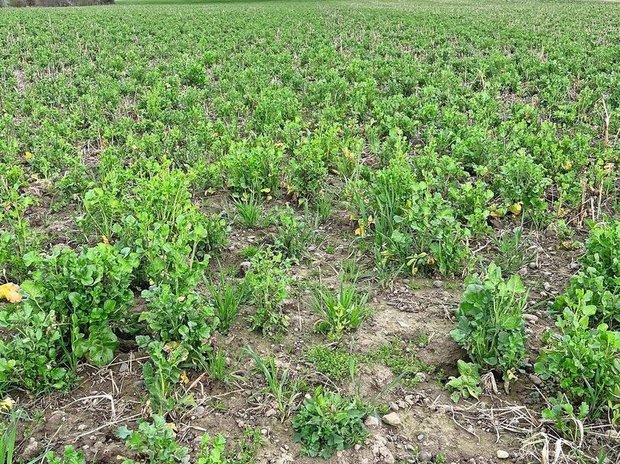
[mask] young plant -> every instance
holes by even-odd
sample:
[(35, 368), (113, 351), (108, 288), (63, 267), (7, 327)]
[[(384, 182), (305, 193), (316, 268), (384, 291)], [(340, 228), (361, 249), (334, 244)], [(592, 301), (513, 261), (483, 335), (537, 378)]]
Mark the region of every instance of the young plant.
[(456, 403), (462, 398), (467, 399), (471, 397), (477, 400), (482, 393), (480, 385), (480, 377), (478, 365), (474, 363), (468, 363), (462, 360), (457, 361), (459, 377), (451, 376), (449, 381), (446, 383), (446, 387), (454, 391), (449, 397)]
[[(144, 421), (140, 421), (137, 430), (130, 431), (127, 427), (120, 427), (117, 431), (117, 435), (120, 439), (125, 440), (126, 446), (131, 450), (137, 453), (151, 464), (172, 464), (180, 462), (188, 455), (188, 449), (179, 445), (176, 440), (176, 435), (173, 428), (174, 424), (168, 424), (163, 416), (158, 415), (154, 415), (152, 423)], [(134, 460), (125, 460), (122, 464), (135, 464)]]
[(236, 210), (243, 223), (246, 227), (253, 228), (257, 226), (262, 216), (262, 208), (253, 195), (241, 200), (235, 200), (235, 206)]
[(284, 260), (280, 254), (275, 254), (268, 250), (263, 250), (255, 255), (252, 259), (250, 268), (245, 278), (245, 283), (249, 291), (251, 301), (256, 307), (255, 313), (250, 318), (252, 330), (260, 330), (264, 335), (275, 336), (285, 331), (288, 325), (288, 317), (282, 313), (281, 306), (288, 294), (288, 287), (290, 279), (288, 272), (289, 266), (288, 262)]
[[(34, 269), (31, 273), (31, 281), (23, 283), (22, 287), (26, 290), (29, 296), (23, 303), (23, 311), (28, 314), (42, 313), (38, 319), (43, 323), (54, 324), (61, 333), (59, 351), (63, 351), (63, 355), (53, 365), (67, 366), (75, 371), (78, 360), (83, 357), (97, 366), (103, 366), (112, 361), (118, 343), (117, 337), (113, 331), (113, 325), (123, 319), (133, 299), (133, 293), (130, 289), (132, 273), (138, 263), (137, 256), (126, 249), (120, 250), (110, 245), (101, 243), (91, 248), (84, 248), (78, 253), (66, 248), (54, 248), (50, 256), (42, 256), (32, 253), (26, 256), (27, 265)], [(11, 320), (17, 321), (10, 315), (7, 321), (9, 330), (12, 328)], [(21, 327), (12, 327), (20, 331)]]
[(266, 391), (273, 399), (277, 406), (281, 421), (285, 421), (294, 405), (297, 398), (300, 395), (298, 382), (291, 379), (289, 369), (278, 369), (273, 358), (262, 359), (258, 354), (248, 347), (246, 350), (255, 363), (256, 368), (263, 376), (267, 383)]
[(312, 235), (312, 230), (308, 223), (298, 218), (292, 209), (289, 206), (287, 209), (278, 211), (275, 218), (275, 223), (277, 227), (277, 232), (274, 237), (273, 242), (273, 248), (284, 255), (283, 256), (297, 261), (307, 247)]
[(467, 279), (465, 291), (457, 312), (458, 326), (450, 333), (456, 342), (467, 351), (474, 363), (501, 373), (506, 383), (514, 379), (525, 358), (525, 338), (523, 312), (527, 302), (527, 293), (519, 276), (515, 274), (507, 280), (503, 280), (501, 268), (492, 263), (488, 266), (484, 279), (477, 276)]
[(151, 410), (156, 414), (164, 415), (172, 411), (180, 404), (187, 402), (191, 397), (178, 397), (176, 386), (181, 382), (184, 377), (183, 367), (189, 358), (189, 352), (184, 346), (174, 342), (165, 344), (160, 341), (151, 340), (147, 337), (141, 336), (136, 338), (139, 345), (148, 352), (150, 360), (143, 365), (143, 372), (144, 382), (149, 395)]
[(498, 254), (494, 261), (502, 270), (507, 275), (511, 275), (515, 273), (532, 261), (532, 257), (525, 248), (526, 244), (523, 239), (523, 228), (519, 227), (511, 232), (503, 232), (495, 241), (495, 247), (497, 248)]
[(175, 342), (180, 344), (189, 351), (190, 356), (189, 361), (194, 365), (206, 365), (206, 354), (210, 348), (209, 340), (217, 324), (212, 307), (205, 302), (202, 297), (195, 292), (191, 292), (184, 295), (176, 295), (168, 284), (142, 291), (142, 295), (148, 303), (147, 309), (140, 316), (140, 320), (147, 322), (150, 330), (156, 339), (166, 344)]
[(303, 405), (293, 420), (294, 441), (302, 444), (302, 451), (306, 456), (328, 458), (334, 453), (363, 443), (368, 435), (363, 423), (363, 419), (366, 414), (365, 408), (358, 401), (347, 399), (318, 387), (311, 398), (304, 401)]
[(212, 437), (206, 432), (201, 439), (200, 449), (196, 458), (195, 464), (228, 464), (230, 461), (225, 457), (226, 443), (226, 439), (221, 435), (217, 435), (216, 437)]
[(244, 285), (232, 284), (227, 282), (223, 274), (220, 274), (219, 282), (215, 284), (209, 284), (209, 289), (213, 302), (213, 311), (219, 322), (217, 329), (220, 333), (226, 335), (235, 321), (241, 304), (246, 297), (247, 290)]
[(363, 294), (359, 294), (354, 286), (341, 281), (339, 290), (336, 295), (324, 287), (320, 287), (315, 288), (314, 293), (313, 309), (321, 318), (315, 325), (316, 330), (327, 335), (332, 340), (338, 340), (346, 333), (357, 329), (369, 315), (370, 311), (366, 305), (369, 296)]
[(55, 452), (51, 451), (45, 454), (45, 462), (48, 464), (86, 464), (86, 460), (84, 456), (83, 452), (77, 450), (71, 445), (66, 445), (64, 449), (62, 457), (57, 455)]
[[(541, 353), (535, 365), (536, 372), (544, 380), (548, 380), (557, 384), (561, 392), (575, 410), (585, 411), (585, 416), (595, 419), (607, 413), (620, 418), (620, 343), (620, 332), (612, 332), (605, 323), (592, 328), (590, 318), (597, 315), (597, 307), (591, 304), (593, 296), (591, 291), (577, 291), (575, 301), (567, 301), (568, 305), (557, 321), (558, 333), (548, 332), (546, 336), (547, 346)], [(548, 414), (553, 413), (553, 407)]]
[(556, 300), (554, 307), (556, 311), (561, 312), (584, 291), (590, 292), (589, 305), (595, 308), (595, 313), (589, 316), (591, 327), (595, 327), (604, 322), (613, 330), (620, 330), (620, 221), (613, 221), (608, 224), (601, 224), (593, 226), (586, 244), (586, 252), (581, 259), (582, 270), (572, 278), (569, 286), (565, 293)]

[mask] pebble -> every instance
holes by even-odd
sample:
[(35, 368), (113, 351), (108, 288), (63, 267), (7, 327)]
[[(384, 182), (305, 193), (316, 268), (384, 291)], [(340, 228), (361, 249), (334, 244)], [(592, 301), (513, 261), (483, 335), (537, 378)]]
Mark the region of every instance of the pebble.
[(498, 459), (507, 459), (511, 456), (510, 455), (507, 451), (502, 450), (498, 450), (496, 454)]
[(419, 434), (417, 437), (418, 441), (420, 442), (424, 441), (425, 435), (423, 434)]
[(529, 377), (533, 384), (537, 385), (541, 385), (543, 382), (541, 378), (536, 375), (532, 374), (530, 374)]
[(277, 415), (277, 411), (273, 408), (270, 408), (270, 409), (266, 411), (265, 416), (269, 418), (270, 417)]
[(523, 314), (523, 318), (527, 321), (531, 323), (535, 323), (538, 322), (538, 318), (536, 315), (530, 314)]
[(528, 265), (529, 269), (530, 269), (534, 270), (539, 268), (538, 264), (535, 262), (530, 262)]
[(379, 419), (375, 416), (369, 415), (366, 419), (364, 423), (366, 427), (371, 428), (379, 427), (380, 423)]
[(577, 262), (571, 262), (570, 266), (569, 266), (571, 270), (576, 270), (580, 268), (580, 264)]
[(122, 362), (119, 368), (119, 373), (124, 373), (129, 372), (129, 363), (127, 362)]
[(241, 263), (240, 264), (240, 269), (242, 274), (244, 275), (249, 271), (251, 264), (249, 261), (245, 261)]
[(397, 403), (393, 402), (391, 402), (390, 401), (389, 406), (392, 411), (398, 411), (400, 409)]
[(444, 284), (443, 281), (439, 280), (434, 280), (433, 282), (433, 286), (436, 288), (442, 288)]
[(387, 414), (382, 417), (383, 422), (391, 426), (397, 426), (401, 424), (401, 420), (398, 414), (394, 412)]
[(552, 285), (548, 282), (544, 282), (543, 285), (544, 290), (546, 291), (550, 291), (552, 289)]
[(419, 453), (417, 457), (419, 462), (431, 462), (433, 458), (433, 456), (430, 452), (426, 451), (423, 451)]

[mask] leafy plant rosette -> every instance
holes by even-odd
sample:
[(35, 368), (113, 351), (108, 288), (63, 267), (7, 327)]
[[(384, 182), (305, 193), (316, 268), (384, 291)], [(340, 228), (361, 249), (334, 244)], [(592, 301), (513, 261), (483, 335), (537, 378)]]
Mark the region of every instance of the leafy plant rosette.
[(325, 391), (320, 387), (315, 390), (312, 397), (305, 400), (300, 410), (293, 420), (294, 436), (294, 441), (303, 444), (303, 453), (311, 457), (329, 458), (334, 452), (343, 450), (364, 442), (368, 434), (363, 423), (363, 419), (366, 414), (366, 410), (358, 401), (344, 398), (338, 394)]
[(523, 363), (525, 356), (525, 336), (523, 314), (527, 298), (527, 292), (519, 276), (515, 274), (507, 280), (502, 279), (501, 269), (491, 262), (484, 277), (476, 276), (467, 279), (464, 295), (457, 311), (458, 325), (451, 333), (455, 341), (468, 352), (471, 359), (480, 366), (491, 369), (502, 374), (504, 381), (508, 382), (516, 378), (516, 373)]

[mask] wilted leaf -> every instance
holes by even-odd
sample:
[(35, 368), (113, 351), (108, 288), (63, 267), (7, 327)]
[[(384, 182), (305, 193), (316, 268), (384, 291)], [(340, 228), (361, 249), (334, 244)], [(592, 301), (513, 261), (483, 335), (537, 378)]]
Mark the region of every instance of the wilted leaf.
[(22, 301), (22, 296), (19, 292), (19, 286), (13, 283), (9, 282), (0, 286), (0, 300), (4, 299), (10, 303), (18, 303)]

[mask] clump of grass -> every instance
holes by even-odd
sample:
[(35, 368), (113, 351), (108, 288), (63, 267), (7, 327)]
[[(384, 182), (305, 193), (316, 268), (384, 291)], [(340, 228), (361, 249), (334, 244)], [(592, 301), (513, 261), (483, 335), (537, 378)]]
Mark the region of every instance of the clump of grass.
[(326, 334), (331, 340), (338, 340), (346, 333), (358, 329), (364, 320), (370, 315), (370, 311), (367, 305), (368, 296), (365, 294), (360, 294), (353, 285), (345, 283), (341, 281), (339, 289), (335, 294), (322, 286), (315, 287), (313, 294), (313, 302), (312, 306), (314, 310), (322, 318), (316, 323), (315, 327), (318, 332)]

